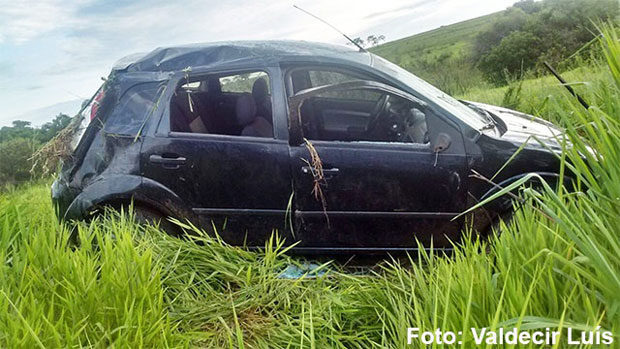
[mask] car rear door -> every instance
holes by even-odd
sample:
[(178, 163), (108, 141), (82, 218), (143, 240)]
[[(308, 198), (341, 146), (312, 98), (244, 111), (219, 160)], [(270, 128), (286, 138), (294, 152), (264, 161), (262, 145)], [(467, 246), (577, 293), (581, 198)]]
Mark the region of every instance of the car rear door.
[[(286, 137), (286, 121), (282, 106), (284, 99), (282, 94), (272, 93), (274, 104), (273, 122), (275, 133), (274, 137), (252, 137), (236, 135), (183, 132), (170, 132), (171, 113), (168, 107), (154, 137), (145, 137), (141, 157), (141, 165), (143, 176), (164, 186), (191, 206), (194, 213), (199, 216), (202, 228), (210, 231), (214, 227), (226, 242), (235, 245), (262, 246), (275, 229), (279, 229), (281, 236), (286, 237), (285, 214), (292, 191), (288, 144)], [(278, 68), (259, 68), (268, 73), (271, 91), (281, 90)], [(173, 90), (184, 82), (185, 77), (179, 76), (173, 84)], [(226, 71), (217, 73), (234, 75), (236, 71)], [(216, 96), (211, 96), (215, 103), (219, 103)], [(276, 131), (283, 126), (284, 133)], [(195, 109), (198, 101), (193, 101)]]
[[(295, 191), (295, 211), (300, 227), (299, 236), (302, 248), (315, 249), (332, 248), (348, 250), (387, 250), (417, 247), (416, 239), (425, 245), (448, 246), (450, 240), (458, 236), (463, 220), (452, 220), (466, 205), (466, 188), (467, 164), (461, 135), (456, 128), (437, 117), (430, 108), (414, 97), (383, 84), (370, 81), (360, 81), (303, 90), (289, 98), (289, 121), (291, 125), (291, 160)], [(350, 92), (355, 90), (393, 95), (397, 98), (408, 98), (417, 106), (416, 113), (423, 113), (429, 132), (421, 143), (366, 138), (355, 139), (363, 133), (355, 130), (372, 118), (373, 107), (369, 106), (363, 111), (358, 104), (349, 105), (345, 99), (338, 104), (325, 99), (324, 95), (334, 92)], [(319, 120), (319, 130), (313, 130), (312, 122), (303, 116), (304, 112)], [(330, 103), (332, 108), (316, 107)], [(325, 132), (325, 126), (330, 126), (332, 132)]]

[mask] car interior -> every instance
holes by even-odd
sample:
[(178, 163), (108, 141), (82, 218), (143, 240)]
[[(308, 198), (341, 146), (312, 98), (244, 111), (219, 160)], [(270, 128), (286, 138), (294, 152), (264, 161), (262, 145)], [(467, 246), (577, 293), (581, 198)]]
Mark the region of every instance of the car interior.
[[(301, 108), (301, 119), (303, 136), (311, 140), (338, 141), (352, 142), (357, 141), (393, 142), (427, 144), (429, 140), (426, 118), (423, 108), (412, 101), (378, 90), (349, 90), (334, 91), (313, 96), (304, 101)], [(313, 87), (356, 80), (370, 80), (366, 77), (335, 71), (303, 69), (291, 71), (290, 78), (290, 87), (294, 93)]]
[(271, 98), (268, 75), (263, 72), (250, 72), (248, 73), (222, 76), (218, 75), (203, 77), (198, 80), (190, 80), (178, 87), (171, 101), (170, 113), (171, 131), (176, 132), (213, 134), (273, 138), (273, 130)]
[[(185, 81), (177, 89), (171, 101), (170, 113), (171, 131), (176, 132), (274, 138), (271, 97), (268, 74), (260, 71), (229, 75), (212, 75)], [(407, 99), (378, 90), (349, 90), (334, 91), (313, 96), (304, 101), (301, 109), (302, 131), (304, 136), (310, 140), (341, 141), (349, 142), (358, 141), (393, 142), (427, 144), (429, 140), (425, 114), (422, 107)], [(337, 71), (310, 69), (297, 69), (290, 73), (290, 83), (293, 93), (313, 87), (356, 80), (369, 80), (368, 77)]]

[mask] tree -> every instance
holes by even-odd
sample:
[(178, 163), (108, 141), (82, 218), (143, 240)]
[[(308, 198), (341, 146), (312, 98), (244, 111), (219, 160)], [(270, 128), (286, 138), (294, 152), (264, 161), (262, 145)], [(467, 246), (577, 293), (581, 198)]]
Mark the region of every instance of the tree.
[(476, 62), (486, 55), (495, 47), (500, 44), (503, 38), (512, 32), (522, 30), (526, 24), (529, 16), (520, 8), (509, 8), (491, 25), (489, 29), (480, 33), (476, 38), (474, 42), (473, 58)]
[(12, 122), (12, 126), (7, 126), (0, 128), (0, 142), (2, 142), (18, 138), (35, 139), (42, 143), (46, 142), (53, 138), (56, 134), (67, 126), (71, 121), (71, 117), (65, 114), (60, 113), (51, 121), (46, 123), (39, 128), (33, 128), (30, 121), (16, 120)]
[(17, 138), (30, 138), (34, 137), (34, 133), (35, 129), (30, 126), (30, 121), (16, 120), (12, 122), (12, 126), (5, 126), (0, 129), (0, 142), (1, 142)]
[[(365, 40), (359, 37), (353, 38), (352, 41), (356, 44), (364, 48), (368, 48), (373, 47), (378, 45), (383, 41), (385, 41), (385, 36), (383, 35), (369, 35)], [(348, 45), (352, 45), (352, 43), (348, 43)]]
[(369, 35), (366, 40), (366, 42), (369, 47), (373, 47), (378, 45), (381, 43), (379, 42), (385, 41), (385, 36), (383, 35), (376, 36), (374, 35)]
[(0, 143), (0, 184), (7, 184), (26, 181), (32, 178), (31, 177), (30, 171), (32, 164), (31, 160), (29, 160), (35, 150), (39, 145), (37, 141), (30, 139), (20, 138), (16, 138)]
[(7, 126), (0, 128), (0, 187), (4, 184), (26, 181), (32, 178), (30, 171), (32, 164), (31, 157), (40, 145), (50, 140), (70, 123), (72, 118), (65, 114), (60, 113), (52, 121), (45, 123), (41, 128), (34, 128), (29, 121), (17, 120), (12, 122), (12, 126)]
[(479, 66), (480, 68), (492, 82), (501, 83), (506, 83), (509, 76), (521, 76), (526, 69), (534, 66), (540, 54), (538, 47), (540, 47), (540, 41), (536, 36), (531, 33), (520, 31), (515, 31), (502, 39), (499, 45), (491, 49), (491, 51), (481, 59)]
[(513, 74), (521, 74), (523, 70), (537, 69), (542, 61), (546, 60), (555, 65), (563, 61), (593, 39), (596, 31), (595, 25), (596, 21), (607, 21), (616, 19), (620, 12), (620, 3), (616, 0), (548, 0), (538, 1), (526, 0), (518, 2), (506, 11), (490, 27), (479, 34), (475, 41), (472, 57), (490, 81), (497, 83), (506, 83), (504, 71)]
[(50, 140), (59, 132), (66, 127), (70, 123), (72, 118), (65, 114), (60, 113), (50, 122), (45, 123), (40, 129), (37, 135), (37, 139), (42, 143), (44, 143)]

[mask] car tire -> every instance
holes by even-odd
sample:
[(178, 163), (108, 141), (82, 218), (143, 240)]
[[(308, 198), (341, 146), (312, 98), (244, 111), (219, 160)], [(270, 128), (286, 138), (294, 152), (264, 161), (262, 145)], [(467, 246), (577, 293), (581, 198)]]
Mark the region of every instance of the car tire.
[[(504, 196), (504, 204), (500, 206), (503, 210), (494, 218), (487, 228), (485, 232), (488, 237), (490, 237), (494, 234), (499, 236), (501, 233), (501, 222), (503, 221), (506, 226), (510, 224), (514, 216), (514, 214), (522, 208), (523, 203), (518, 203), (512, 198), (508, 196)], [(557, 191), (559, 183), (557, 180), (547, 179), (547, 184), (553, 188)], [(542, 184), (538, 182), (530, 183), (530, 184), (534, 189), (539, 190), (542, 188)]]
[(501, 235), (502, 231), (501, 227), (502, 221), (506, 226), (510, 224), (514, 216), (515, 212), (514, 210), (510, 210), (496, 216), (491, 223), (487, 228), (485, 236), (489, 237)]
[(157, 226), (162, 231), (172, 236), (180, 236), (180, 227), (169, 221), (166, 216), (162, 215), (159, 211), (146, 207), (141, 206), (137, 206), (133, 208), (134, 220), (135, 218), (136, 223), (143, 225)]

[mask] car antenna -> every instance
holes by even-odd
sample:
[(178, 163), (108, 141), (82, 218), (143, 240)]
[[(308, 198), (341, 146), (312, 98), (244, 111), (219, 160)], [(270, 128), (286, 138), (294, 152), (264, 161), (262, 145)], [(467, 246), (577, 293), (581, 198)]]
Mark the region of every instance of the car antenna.
[(350, 42), (354, 45), (359, 48), (360, 52), (366, 52), (368, 51), (359, 44), (353, 40), (337, 28), (331, 24), (315, 15), (307, 11), (296, 5), (293, 5), (293, 7), (313, 17), (318, 20), (327, 25), (342, 35)]

